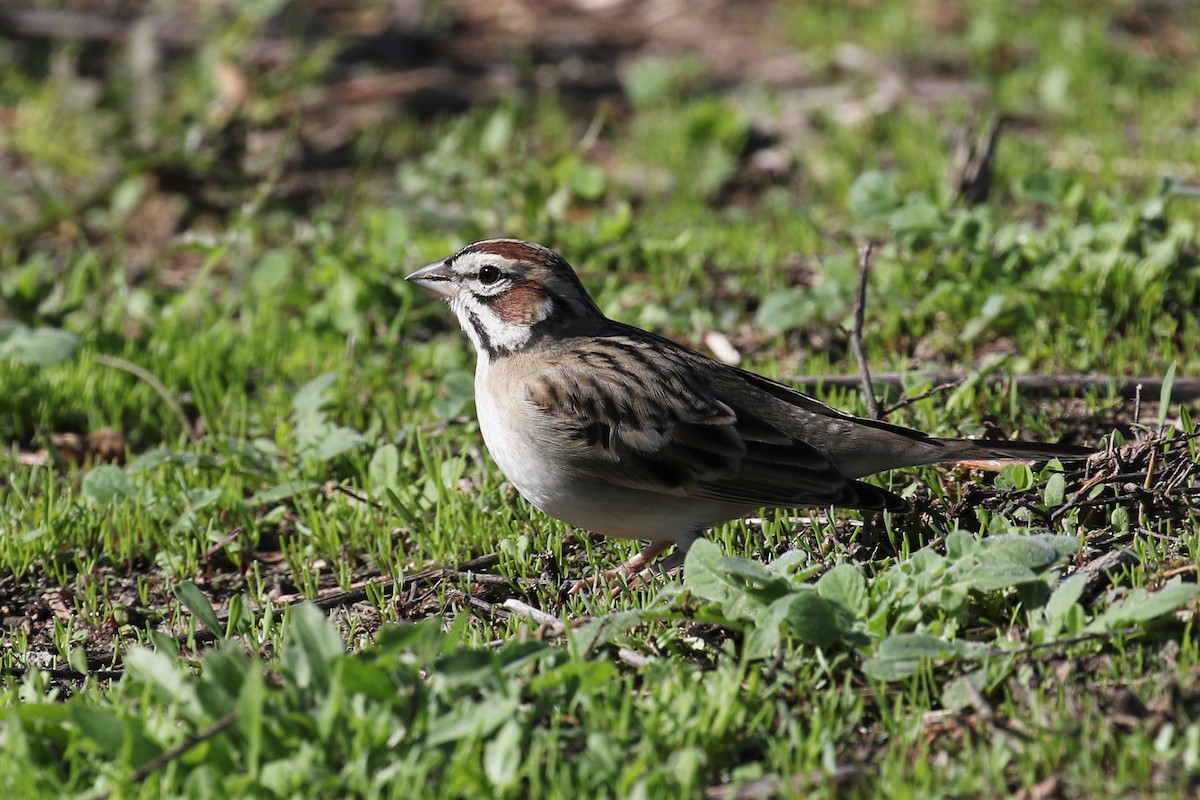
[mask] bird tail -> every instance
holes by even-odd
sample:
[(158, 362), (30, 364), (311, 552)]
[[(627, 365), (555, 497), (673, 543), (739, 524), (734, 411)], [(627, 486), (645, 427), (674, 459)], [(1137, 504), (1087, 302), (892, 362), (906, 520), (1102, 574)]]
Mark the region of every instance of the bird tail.
[(880, 424), (866, 446), (844, 448), (833, 454), (835, 464), (845, 477), (853, 479), (892, 469), (941, 463), (967, 461), (1043, 461), (1053, 459), (1076, 461), (1086, 459), (1096, 451), (1089, 448), (1070, 445), (1033, 442), (940, 438), (929, 437), (910, 429)]
[(930, 460), (924, 463), (939, 463), (970, 460), (1041, 461), (1056, 459), (1067, 461), (1083, 460), (1098, 452), (1091, 448), (1072, 445), (1035, 442), (959, 439), (933, 439), (929, 451)]
[[(915, 466), (938, 463), (978, 461), (1047, 461), (1053, 459), (1069, 462), (1086, 459), (1098, 451), (1090, 448), (1071, 445), (1034, 442), (936, 438), (930, 438), (925, 441), (926, 447), (917, 453), (911, 447), (905, 451), (906, 455), (891, 466), (880, 468), (877, 460), (870, 472), (904, 466)], [(908, 502), (889, 491), (865, 482), (853, 480), (848, 483), (845, 496), (836, 505), (863, 510), (903, 512), (911, 510)]]

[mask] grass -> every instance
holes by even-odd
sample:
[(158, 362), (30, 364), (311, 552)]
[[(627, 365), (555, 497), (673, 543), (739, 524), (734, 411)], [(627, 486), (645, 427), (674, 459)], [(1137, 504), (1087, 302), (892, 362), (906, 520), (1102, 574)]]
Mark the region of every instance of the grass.
[[(853, 372), (848, 337), (861, 239), (882, 241), (871, 272), (864, 343), (873, 369), (1191, 376), (1200, 370), (1196, 184), (1194, 12), (1181, 6), (1151, 20), (1117, 3), (1085, 16), (1051, 7), (884, 4), (765, 5), (762, 17), (720, 29), (805, 58), (803, 81), (715, 74), (720, 52), (630, 53), (621, 95), (581, 101), (566, 80), (534, 90), (524, 72), (553, 67), (535, 47), (479, 45), (478, 58), (512, 68), (523, 91), (479, 96), (466, 112), (373, 114), (346, 98), (340, 76), (403, 74), (345, 56), (347, 36), (301, 47), (303, 23), (343, 24), (288, 5), (274, 26), (251, 10), (194, 21), (195, 37), (146, 72), (124, 47), (0, 38), (0, 150), (12, 176), (0, 203), (0, 530), (0, 786), (17, 796), (863, 796), (1188, 796), (1200, 780), (1194, 408), (1164, 395), (1131, 402), (1099, 393), (1063, 402), (1031, 398), (973, 381), (904, 407), (889, 419), (944, 435), (1006, 434), (1122, 445), (1095, 484), (1078, 471), (913, 469), (879, 478), (917, 506), (911, 517), (775, 513), (718, 527), (693, 552), (682, 578), (617, 596), (566, 596), (564, 585), (627, 557), (634, 544), (596, 539), (539, 514), (517, 496), (483, 451), (473, 413), (471, 348), (442, 305), (402, 282), (406, 273), (479, 237), (512, 234), (564, 252), (608, 314), (704, 349), (705, 333), (724, 331), (749, 368), (774, 377)], [(972, 208), (955, 201), (944, 180), (951, 136), (972, 105), (1009, 115), (990, 201)], [(910, 88), (882, 113), (864, 102), (895, 74)], [(253, 59), (267, 36), (293, 47), (271, 70)], [(422, 32), (447, 49), (445, 18), (432, 13)], [(823, 393), (842, 409), (865, 411), (856, 392)]]

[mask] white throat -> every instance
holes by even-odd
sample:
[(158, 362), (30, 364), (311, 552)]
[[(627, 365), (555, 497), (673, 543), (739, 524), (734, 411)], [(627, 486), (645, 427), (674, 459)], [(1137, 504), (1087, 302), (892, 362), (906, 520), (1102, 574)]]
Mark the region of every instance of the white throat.
[(502, 321), (489, 306), (471, 297), (457, 296), (448, 299), (449, 304), (464, 331), (473, 343), (481, 363), (488, 362), (496, 356), (518, 351), (526, 347), (534, 335), (534, 327), (547, 318), (551, 310), (551, 303), (546, 303), (537, 308), (536, 312), (527, 322), (515, 323)]

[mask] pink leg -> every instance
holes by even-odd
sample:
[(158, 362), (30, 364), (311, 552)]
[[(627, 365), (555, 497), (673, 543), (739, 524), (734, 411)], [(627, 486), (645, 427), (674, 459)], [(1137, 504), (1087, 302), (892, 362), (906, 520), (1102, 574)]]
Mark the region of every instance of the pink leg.
[[(603, 575), (606, 583), (612, 582), (620, 576), (637, 578), (649, 565), (656, 558), (676, 542), (670, 540), (662, 540), (653, 542), (625, 562), (619, 567), (608, 571)], [(578, 594), (586, 588), (594, 587), (599, 581), (598, 575), (576, 581), (569, 594)], [(615, 595), (620, 590), (614, 590)]]

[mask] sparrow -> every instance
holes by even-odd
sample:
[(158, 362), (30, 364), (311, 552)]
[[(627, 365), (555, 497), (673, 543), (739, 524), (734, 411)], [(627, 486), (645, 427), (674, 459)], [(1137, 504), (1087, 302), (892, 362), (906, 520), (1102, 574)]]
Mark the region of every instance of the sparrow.
[(478, 241), (407, 276), (405, 280), (443, 296), (478, 354), (474, 382), (479, 428), (492, 458), (519, 493), (538, 509), (577, 528), (612, 537), (642, 540), (649, 545), (608, 576), (637, 576), (674, 543), (677, 551), (659, 565), (664, 571), (680, 564), (690, 545), (708, 528), (764, 508), (830, 507), (899, 512), (909, 509), (905, 499), (859, 478), (891, 469), (952, 461), (1082, 459), (1095, 451), (1068, 445), (933, 437), (921, 431), (845, 413), (774, 380), (714, 360), (667, 339), (606, 317), (563, 257), (538, 244), (512, 239)]

